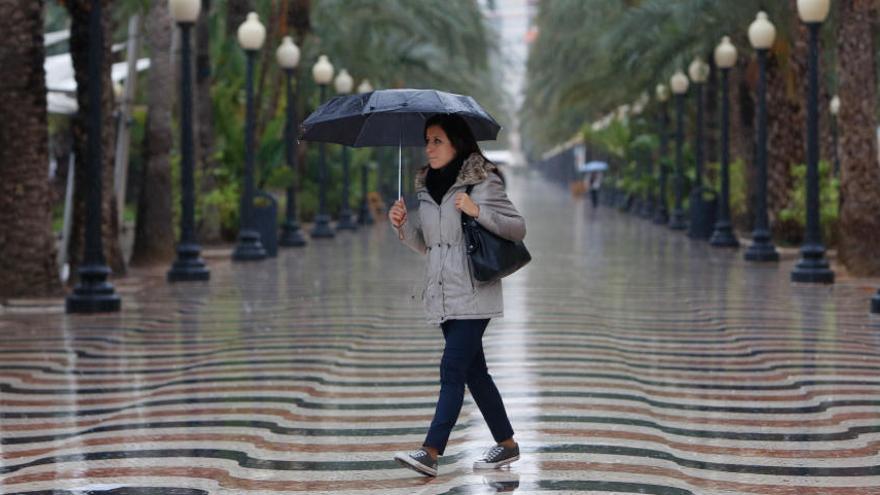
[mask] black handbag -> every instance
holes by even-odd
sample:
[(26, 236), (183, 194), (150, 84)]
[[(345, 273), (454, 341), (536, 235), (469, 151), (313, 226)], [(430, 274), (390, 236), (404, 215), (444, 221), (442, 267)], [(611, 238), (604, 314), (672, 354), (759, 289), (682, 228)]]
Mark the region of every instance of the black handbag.
[[(489, 282), (501, 279), (513, 273), (531, 261), (531, 256), (522, 241), (511, 241), (500, 237), (490, 232), (480, 225), (474, 218), (462, 213), (462, 223), (465, 246), (474, 279), (481, 282)], [(469, 195), (473, 186), (469, 186), (466, 191)]]

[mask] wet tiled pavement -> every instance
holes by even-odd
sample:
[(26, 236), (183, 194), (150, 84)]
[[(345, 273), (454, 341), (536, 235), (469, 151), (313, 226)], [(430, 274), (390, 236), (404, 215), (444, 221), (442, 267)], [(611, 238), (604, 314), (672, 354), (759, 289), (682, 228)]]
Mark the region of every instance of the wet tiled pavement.
[(492, 322), (485, 338), (488, 360), (523, 449), (523, 459), (507, 471), (474, 472), (469, 465), (492, 439), (469, 397), (436, 480), (430, 480), (398, 468), (391, 455), (419, 446), (432, 413), (439, 384), (440, 331), (425, 324), (417, 301), (423, 260), (400, 245), (385, 224), (346, 234), (255, 264), (231, 264), (226, 257), (211, 260), (211, 283), (167, 286), (160, 271), (124, 288), (124, 311), (117, 316), (0, 315), (0, 493), (178, 494), (339, 493), (376, 494), (578, 493), (860, 495), (880, 492), (880, 322), (866, 314), (871, 284), (845, 279), (830, 287), (793, 286), (788, 282), (792, 259), (776, 265), (748, 265), (737, 251), (718, 250), (638, 218), (604, 208), (597, 211), (538, 178), (511, 177), (509, 192), (526, 217), (533, 264), (505, 281), (506, 317)]

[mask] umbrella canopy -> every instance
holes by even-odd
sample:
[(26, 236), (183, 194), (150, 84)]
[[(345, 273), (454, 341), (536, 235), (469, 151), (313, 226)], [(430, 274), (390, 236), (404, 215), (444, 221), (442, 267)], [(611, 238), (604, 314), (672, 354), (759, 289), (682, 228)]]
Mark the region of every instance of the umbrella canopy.
[(424, 146), (424, 123), (431, 116), (437, 114), (455, 114), (461, 116), (468, 124), (477, 141), (496, 139), (501, 126), (471, 97), (434, 90), (404, 89), (375, 90), (369, 93), (336, 97), (327, 101), (316, 110), (303, 122), (301, 140), (327, 142), (356, 147), (385, 146)]
[(593, 161), (583, 164), (579, 167), (579, 171), (583, 172), (587, 172), (606, 171), (608, 168), (608, 163), (601, 161)]
[(402, 195), (402, 146), (424, 146), (424, 124), (429, 117), (436, 114), (454, 114), (463, 118), (478, 141), (496, 139), (501, 126), (471, 97), (427, 89), (390, 89), (361, 94), (336, 97), (319, 106), (301, 125), (301, 140), (326, 142), (355, 147), (398, 146), (398, 198)]

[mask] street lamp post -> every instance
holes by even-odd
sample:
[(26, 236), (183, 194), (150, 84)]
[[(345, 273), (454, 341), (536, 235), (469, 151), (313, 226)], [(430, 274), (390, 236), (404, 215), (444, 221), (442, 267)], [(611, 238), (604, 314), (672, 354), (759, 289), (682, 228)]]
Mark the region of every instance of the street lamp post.
[(818, 50), (818, 39), (820, 29), (829, 12), (830, 0), (798, 0), (797, 5), (800, 18), (807, 26), (810, 34), (809, 41), (809, 71), (807, 131), (806, 220), (805, 239), (800, 251), (801, 257), (790, 275), (793, 282), (830, 284), (834, 282), (834, 275), (825, 256), (825, 248), (822, 241), (819, 209), (820, 205), (820, 181), (818, 168), (819, 154), (818, 123), (818, 67), (819, 63)]
[[(342, 149), (343, 167), (343, 191), (341, 208), (337, 225), (337, 230), (357, 230), (357, 224), (354, 220), (352, 211), (350, 205), (350, 183), (349, 160), (349, 148), (343, 145)], [(353, 89), (353, 79), (345, 69), (342, 69), (334, 80), (334, 86), (337, 94), (342, 95), (346, 95), (351, 93)]]
[(703, 130), (704, 110), (704, 87), (709, 75), (710, 68), (700, 57), (696, 57), (689, 66), (688, 72), (693, 85), (697, 111), (694, 137), (695, 143), (695, 182), (690, 194), (690, 222), (688, 232), (689, 237), (699, 239), (707, 239), (711, 234), (705, 221), (707, 213), (703, 199), (704, 136)]
[(758, 100), (758, 110), (756, 118), (757, 130), (756, 154), (757, 176), (757, 194), (755, 227), (753, 233), (753, 242), (747, 249), (744, 256), (747, 261), (779, 261), (779, 255), (771, 239), (767, 206), (767, 122), (766, 99), (766, 61), (768, 51), (774, 42), (776, 33), (774, 25), (769, 21), (766, 13), (759, 12), (755, 20), (749, 27), (748, 34), (751, 45), (755, 48), (757, 56), (759, 69), (759, 78), (757, 94)]
[[(290, 36), (285, 36), (276, 53), (277, 62), (286, 74), (286, 96), (287, 100), (286, 111), (285, 143), (286, 149), (286, 160), (291, 173), (291, 177), (296, 177), (297, 173), (296, 166), (296, 141), (295, 132), (297, 127), (295, 101), (292, 85), (294, 74), (300, 58), (300, 51)], [(291, 183), (286, 192), (286, 217), (279, 242), (282, 247), (300, 247), (307, 243), (301, 233), (300, 226), (297, 219), (296, 208), (295, 184)]]
[(675, 202), (669, 225), (670, 228), (676, 230), (685, 230), (687, 227), (682, 201), (684, 173), (683, 170), (683, 129), (684, 97), (687, 92), (689, 84), (687, 76), (679, 69), (672, 77), (670, 81), (670, 86), (675, 97), (676, 111), (676, 158), (674, 186), (674, 192)]
[(733, 232), (730, 211), (730, 181), (729, 158), (729, 116), (730, 112), (729, 95), (729, 73), (736, 63), (738, 54), (736, 48), (730, 41), (729, 36), (724, 36), (721, 42), (715, 49), (714, 56), (716, 65), (721, 71), (722, 95), (721, 134), (721, 188), (718, 209), (718, 219), (714, 227), (714, 231), (710, 240), (710, 245), (718, 247), (738, 247), (739, 243)]
[(838, 116), (840, 108), (840, 97), (836, 95), (832, 97), (832, 98), (829, 104), (829, 110), (832, 117), (832, 132), (833, 146), (834, 176), (839, 178), (840, 172), (840, 165), (838, 148), (839, 140)]
[(233, 254), (233, 261), (249, 261), (266, 259), (267, 254), (261, 242), (260, 234), (255, 228), (252, 215), (254, 195), (254, 101), (253, 88), (254, 68), (256, 56), (263, 45), (266, 35), (265, 27), (261, 24), (256, 13), (251, 12), (244, 23), (238, 29), (238, 40), (246, 54), (247, 63), (246, 86), (246, 120), (245, 153), (244, 188), (242, 194), (240, 218), (240, 229), (238, 243)]
[(200, 255), (200, 247), (197, 242), (195, 231), (195, 199), (192, 107), (193, 103), (191, 61), (191, 31), (200, 14), (201, 0), (169, 0), (169, 9), (173, 18), (178, 24), (181, 30), (181, 177), (181, 210), (180, 227), (181, 235), (177, 250), (177, 258), (167, 274), (168, 282), (187, 281), (205, 281), (210, 279), (210, 273)]
[[(330, 219), (326, 209), (326, 193), (328, 172), (326, 168), (326, 145), (322, 141), (319, 145), (319, 208), (311, 234), (312, 238), (332, 238), (336, 235), (330, 225)], [(326, 97), (326, 93), (327, 85), (333, 80), (334, 70), (326, 55), (320, 55), (319, 59), (312, 69), (314, 81), (320, 86), (320, 102), (323, 103)]]
[(660, 143), (658, 162), (659, 172), (659, 194), (656, 213), (655, 211), (654, 224), (667, 224), (669, 220), (666, 185), (667, 187), (667, 168), (665, 162), (668, 152), (668, 116), (667, 107), (670, 96), (669, 88), (663, 84), (658, 84), (655, 91), (656, 98), (660, 104), (658, 124), (658, 128)]
[(115, 312), (120, 310), (121, 301), (112, 284), (108, 282), (107, 278), (111, 272), (104, 259), (101, 230), (102, 218), (102, 169), (101, 124), (102, 120), (101, 103), (102, 88), (101, 69), (103, 62), (103, 34), (101, 22), (102, 0), (91, 0), (92, 7), (89, 20), (89, 60), (88, 65), (89, 87), (88, 164), (87, 175), (89, 179), (87, 193), (84, 260), (78, 271), (80, 279), (72, 294), (66, 297), (66, 313), (84, 313)]
[[(369, 168), (368, 164), (364, 163), (361, 168), (361, 198), (358, 219), (358, 223), (362, 225), (373, 225), (373, 220), (372, 215), (370, 214), (367, 201), (368, 185), (368, 176)], [(357, 90), (359, 94), (364, 94), (372, 92), (373, 88), (369, 81), (365, 79), (358, 87)]]

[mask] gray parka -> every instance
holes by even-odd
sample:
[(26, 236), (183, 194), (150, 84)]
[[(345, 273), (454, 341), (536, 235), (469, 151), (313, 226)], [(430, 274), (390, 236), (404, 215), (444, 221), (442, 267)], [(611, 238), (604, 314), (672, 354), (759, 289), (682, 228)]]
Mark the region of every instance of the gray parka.
[(418, 253), (427, 255), (425, 282), (422, 299), (429, 324), (438, 324), (451, 319), (484, 319), (504, 316), (501, 281), (482, 283), (473, 279), (464, 244), (460, 211), (455, 208), (455, 194), (466, 191), (468, 185), (474, 185), (470, 197), (481, 208), (477, 222), (492, 233), (513, 241), (522, 240), (526, 235), (525, 221), (508, 198), (502, 179), (494, 172), (495, 166), (485, 161), (481, 155), (474, 153), (464, 162), (457, 179), (438, 205), (425, 188), (426, 167), (416, 176), (416, 191), (419, 204), (418, 214), (409, 215), (400, 229), (403, 233), (402, 242)]

